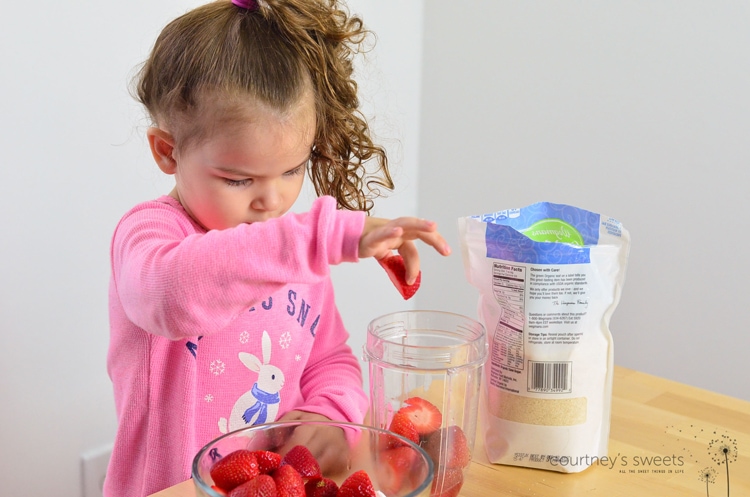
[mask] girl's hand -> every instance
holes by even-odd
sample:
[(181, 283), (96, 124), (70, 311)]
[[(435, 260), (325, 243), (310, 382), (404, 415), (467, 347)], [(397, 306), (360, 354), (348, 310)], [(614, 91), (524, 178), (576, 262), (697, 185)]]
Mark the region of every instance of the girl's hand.
[(403, 257), (406, 270), (406, 284), (413, 284), (419, 273), (419, 254), (414, 240), (418, 239), (434, 248), (442, 255), (446, 256), (450, 254), (451, 250), (442, 236), (437, 230), (437, 224), (431, 221), (414, 217), (403, 217), (391, 220), (366, 216), (363, 232), (360, 238), (359, 247), (359, 258), (372, 257), (381, 259), (391, 254), (391, 250), (396, 250)]
[[(350, 449), (342, 428), (331, 426), (325, 426), (313, 424), (302, 424), (296, 428), (284, 446), (280, 449), (280, 453), (285, 453), (296, 445), (304, 445), (310, 450), (317, 460), (324, 474), (340, 472), (347, 469), (349, 465), (349, 453)], [(323, 415), (294, 410), (285, 414), (277, 421), (332, 421)]]

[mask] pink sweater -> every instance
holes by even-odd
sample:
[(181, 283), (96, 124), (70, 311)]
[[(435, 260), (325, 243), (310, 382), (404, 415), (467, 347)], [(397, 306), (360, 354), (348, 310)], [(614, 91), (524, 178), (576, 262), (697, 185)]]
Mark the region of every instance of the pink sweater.
[(336, 420), (362, 422), (367, 406), (358, 362), (347, 343), (348, 335), (335, 305), (329, 265), (358, 260), (358, 243), (364, 224), (364, 213), (337, 210), (333, 197), (317, 198), (309, 212), (225, 230), (206, 231), (194, 222), (175, 199), (167, 196), (136, 206), (124, 216), (116, 228), (111, 249), (110, 319), (111, 329), (108, 369), (113, 385), (119, 425), (103, 493), (109, 497), (145, 496), (189, 478), (192, 459), (201, 447), (220, 434), (248, 425), (273, 421), (292, 409), (318, 413)]

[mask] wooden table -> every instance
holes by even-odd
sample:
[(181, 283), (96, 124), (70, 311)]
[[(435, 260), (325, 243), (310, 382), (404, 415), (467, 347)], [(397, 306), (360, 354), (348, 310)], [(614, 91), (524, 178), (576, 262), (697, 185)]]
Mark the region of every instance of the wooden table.
[[(583, 496), (629, 497), (702, 496), (750, 496), (750, 402), (744, 401), (620, 367), (615, 368), (610, 441), (607, 464), (596, 464), (581, 473), (565, 474), (541, 470), (490, 464), (486, 456), (481, 434), (477, 435), (475, 455), (460, 495), (464, 497), (504, 496), (574, 497)], [(155, 494), (151, 497), (195, 497), (192, 481), (187, 481)], [(714, 459), (724, 446), (729, 450), (729, 464), (718, 464)]]

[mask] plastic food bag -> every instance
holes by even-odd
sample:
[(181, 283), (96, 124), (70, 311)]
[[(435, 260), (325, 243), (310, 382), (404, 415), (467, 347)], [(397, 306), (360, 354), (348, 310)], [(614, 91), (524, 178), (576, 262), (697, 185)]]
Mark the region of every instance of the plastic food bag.
[(485, 446), (490, 462), (567, 472), (579, 472), (606, 456), (609, 435), (613, 358), (613, 345), (608, 323), (619, 301), (629, 252), (629, 234), (617, 220), (568, 205), (541, 202), (526, 207), (459, 219), (459, 230), (464, 267), (468, 281), (479, 290), (478, 318), (487, 329), (489, 352), (485, 367), (485, 384), (480, 400)]

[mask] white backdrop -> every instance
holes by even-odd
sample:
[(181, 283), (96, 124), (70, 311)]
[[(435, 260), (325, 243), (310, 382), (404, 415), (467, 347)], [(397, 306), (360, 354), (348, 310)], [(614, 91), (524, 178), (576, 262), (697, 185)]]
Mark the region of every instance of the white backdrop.
[[(750, 228), (750, 28), (750, 3), (744, 1), (632, 0), (619, 2), (467, 0), (458, 4), (447, 0), (426, 1), (421, 121), (419, 210), (421, 215), (439, 220), (457, 247), (456, 218), (548, 201), (570, 204), (619, 219), (632, 234), (631, 256), (621, 302), (612, 319), (616, 363), (730, 395), (750, 400), (750, 378), (745, 371), (750, 343), (746, 315), (750, 269), (747, 257)], [(478, 292), (466, 282), (460, 257), (445, 261), (430, 256), (424, 267), (434, 283), (416, 295), (418, 307), (439, 307), (476, 316)]]
[[(107, 295), (110, 236), (119, 217), (135, 203), (168, 192), (172, 181), (159, 172), (151, 158), (143, 136), (147, 121), (127, 91), (127, 83), (165, 23), (203, 0), (179, 0), (110, 2), (90, 0), (40, 1), (34, 3), (6, 2), (0, 15), (0, 116), (0, 211), (4, 220), (0, 240), (0, 401), (0, 466), (5, 470), (2, 495), (54, 495), (58, 497), (80, 497), (80, 453), (112, 443), (116, 425), (110, 381), (104, 369), (108, 342)], [(349, 4), (381, 38), (359, 67), (364, 78), (362, 98), (366, 112), (372, 115), (374, 129), (390, 150), (398, 191), (377, 206), (376, 215), (416, 214), (417, 155), (422, 13), (422, 1), (352, 0)], [(333, 269), (342, 315), (352, 334), (352, 346), (360, 356), (365, 329), (370, 318), (406, 306), (377, 265), (370, 261)], [(301, 198), (297, 209), (304, 209), (312, 197)]]

